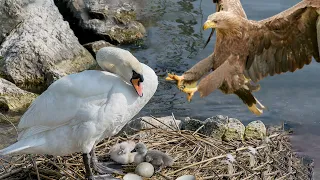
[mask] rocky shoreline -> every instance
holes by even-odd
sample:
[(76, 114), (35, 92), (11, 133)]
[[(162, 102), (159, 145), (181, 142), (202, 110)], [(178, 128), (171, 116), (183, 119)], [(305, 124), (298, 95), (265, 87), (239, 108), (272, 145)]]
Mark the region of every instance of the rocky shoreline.
[(1, 23), (0, 34), (0, 112), (9, 117), (9, 119), (15, 121), (18, 119), (13, 116), (21, 115), (37, 95), (42, 93), (46, 88), (56, 80), (63, 76), (88, 69), (92, 69), (96, 68), (96, 63), (94, 57), (96, 51), (102, 47), (109, 46), (113, 44), (125, 44), (134, 42), (144, 37), (145, 33), (145, 29), (143, 25), (137, 21), (137, 14), (143, 7), (144, 1), (132, 0), (115, 0), (111, 1), (105, 0), (99, 2), (92, 0), (65, 0), (61, 1), (57, 0), (19, 0), (15, 1), (5, 0), (0, 0), (0, 19)]

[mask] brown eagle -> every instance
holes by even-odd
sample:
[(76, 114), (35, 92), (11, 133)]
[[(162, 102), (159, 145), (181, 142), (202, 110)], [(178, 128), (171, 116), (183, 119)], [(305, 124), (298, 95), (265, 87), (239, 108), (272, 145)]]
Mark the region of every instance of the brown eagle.
[[(265, 77), (290, 71), (291, 72), (301, 68), (312, 61), (313, 56), (317, 62), (320, 62), (320, 0), (304, 0), (292, 7), (272, 17), (259, 21), (248, 20), (244, 10), (239, 0), (214, 0), (217, 4), (217, 12), (209, 16), (203, 27), (204, 30), (211, 28), (216, 29), (216, 42), (214, 52), (206, 58), (200, 61), (191, 68), (180, 76), (168, 73), (167, 80), (177, 81), (177, 85), (180, 90), (188, 94), (188, 100), (190, 101), (195, 92), (199, 91), (201, 97), (206, 96), (218, 88), (225, 94), (236, 94), (248, 107), (250, 111), (257, 115), (261, 115), (265, 108), (251, 93), (259, 90), (261, 86), (254, 84)], [(260, 105), (259, 109), (256, 104)], [(201, 78), (201, 82), (197, 83)]]

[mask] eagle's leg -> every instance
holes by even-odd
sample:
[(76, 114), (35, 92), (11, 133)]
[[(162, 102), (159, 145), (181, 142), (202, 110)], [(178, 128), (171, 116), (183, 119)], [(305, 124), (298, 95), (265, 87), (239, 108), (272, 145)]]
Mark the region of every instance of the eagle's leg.
[(188, 99), (189, 103), (194, 95), (194, 93), (198, 91), (198, 87), (193, 87), (191, 88), (184, 88), (182, 91), (187, 94), (187, 101)]
[(168, 76), (166, 78), (167, 81), (176, 81), (177, 83), (177, 87), (178, 85), (179, 90), (183, 90), (184, 87), (183, 82), (184, 78), (183, 76), (179, 76), (174, 74), (168, 73)]
[(251, 79), (250, 78), (246, 78), (245, 75), (243, 75), (245, 84), (249, 89), (250, 91), (255, 92), (259, 91), (260, 89), (260, 85), (258, 84), (253, 84)]

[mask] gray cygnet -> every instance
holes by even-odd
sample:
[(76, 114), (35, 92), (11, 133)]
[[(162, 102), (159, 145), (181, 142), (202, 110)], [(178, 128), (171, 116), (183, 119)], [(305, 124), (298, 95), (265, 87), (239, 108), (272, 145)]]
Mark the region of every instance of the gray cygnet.
[(151, 163), (155, 168), (157, 172), (161, 171), (161, 169), (167, 166), (172, 166), (173, 164), (173, 158), (166, 154), (160, 151), (156, 150), (148, 150), (145, 144), (143, 143), (137, 143), (134, 150), (137, 152), (137, 153), (134, 158), (134, 162), (138, 164), (145, 161)]

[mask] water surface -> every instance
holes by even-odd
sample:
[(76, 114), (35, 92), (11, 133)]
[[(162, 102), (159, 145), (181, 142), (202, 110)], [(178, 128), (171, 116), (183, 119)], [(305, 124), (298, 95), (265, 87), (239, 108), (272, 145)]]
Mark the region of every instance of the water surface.
[[(254, 95), (270, 110), (259, 117), (252, 115), (239, 98), (234, 95), (224, 95), (219, 90), (205, 98), (201, 98), (196, 94), (191, 103), (187, 103), (185, 94), (181, 93), (173, 84), (163, 81), (167, 71), (172, 71), (181, 74), (197, 62), (212, 53), (215, 40), (214, 37), (205, 49), (203, 49), (204, 44), (211, 31), (202, 31), (202, 25), (207, 18), (215, 9), (211, 0), (150, 0), (145, 15), (140, 17), (141, 22), (147, 27), (147, 31), (148, 37), (141, 43), (128, 47), (138, 59), (155, 69), (159, 77), (160, 83), (157, 92), (151, 101), (142, 111), (139, 115), (169, 115), (173, 112), (177, 116), (182, 117), (189, 116), (202, 119), (219, 114), (235, 117), (246, 123), (253, 120), (261, 120), (267, 124), (278, 124), (285, 121), (294, 127), (296, 135), (293, 140), (295, 146), (297, 150), (310, 156), (316, 160), (316, 168), (320, 168), (317, 164), (320, 158), (320, 120), (317, 113), (319, 109), (320, 103), (319, 91), (320, 85), (319, 73), (320, 69), (320, 65), (314, 61), (309, 65), (294, 73), (288, 73), (266, 78), (260, 82), (262, 89)], [(249, 19), (258, 20), (269, 17), (278, 13), (299, 2), (299, 0), (243, 0), (241, 1)]]

